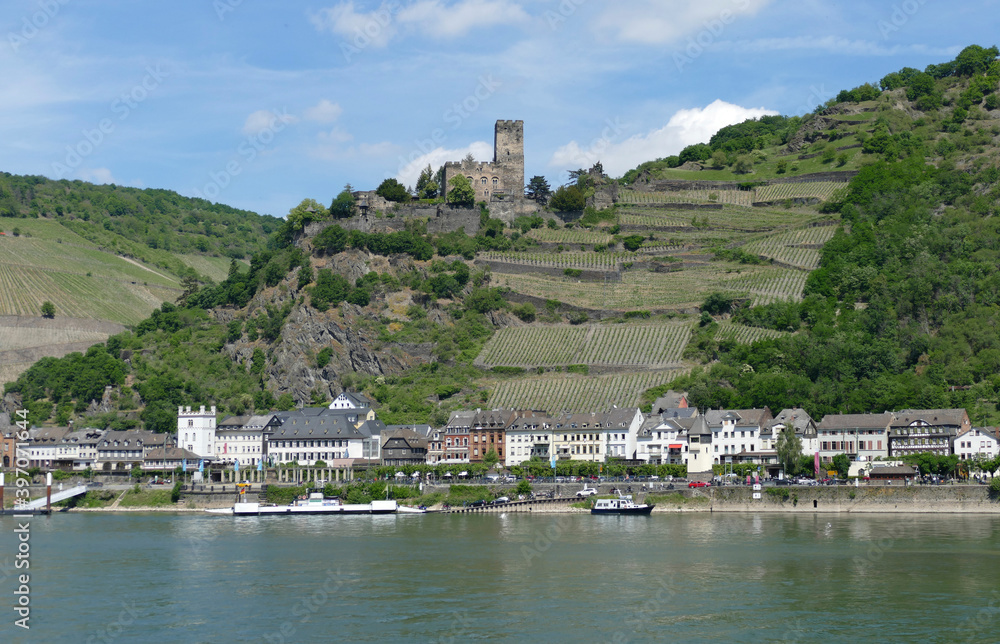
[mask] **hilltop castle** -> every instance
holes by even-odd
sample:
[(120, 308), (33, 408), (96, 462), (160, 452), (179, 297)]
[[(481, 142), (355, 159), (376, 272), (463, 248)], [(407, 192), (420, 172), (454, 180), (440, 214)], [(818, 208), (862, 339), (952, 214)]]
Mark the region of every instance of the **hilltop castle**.
[(443, 189), (447, 195), (450, 179), (459, 174), (463, 174), (468, 178), (475, 192), (477, 202), (491, 202), (523, 200), (524, 190), (524, 167), (523, 120), (498, 120), (495, 125), (494, 158), (492, 163), (464, 160), (460, 162), (446, 162), (444, 168), (444, 184)]

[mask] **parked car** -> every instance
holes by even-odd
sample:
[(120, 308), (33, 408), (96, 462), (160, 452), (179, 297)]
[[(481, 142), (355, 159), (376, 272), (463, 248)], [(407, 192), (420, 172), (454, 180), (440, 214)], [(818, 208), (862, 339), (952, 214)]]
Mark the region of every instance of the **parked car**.
[(599, 492), (594, 488), (586, 487), (576, 493), (576, 497), (587, 497), (595, 495)]
[(476, 500), (469, 504), (472, 507), (481, 507), (486, 505), (486, 501), (484, 500)]
[(711, 485), (703, 481), (692, 481), (688, 483), (688, 488), (696, 488), (707, 487)]
[(503, 496), (494, 500), (493, 503), (495, 505), (508, 503), (510, 500), (507, 496)]

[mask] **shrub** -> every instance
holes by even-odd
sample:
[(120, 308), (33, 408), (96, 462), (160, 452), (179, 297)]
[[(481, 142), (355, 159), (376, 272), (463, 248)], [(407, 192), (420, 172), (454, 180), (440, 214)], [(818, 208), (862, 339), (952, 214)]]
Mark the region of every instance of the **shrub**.
[(565, 275), (571, 277), (580, 277), (582, 274), (582, 269), (567, 268), (563, 270)]

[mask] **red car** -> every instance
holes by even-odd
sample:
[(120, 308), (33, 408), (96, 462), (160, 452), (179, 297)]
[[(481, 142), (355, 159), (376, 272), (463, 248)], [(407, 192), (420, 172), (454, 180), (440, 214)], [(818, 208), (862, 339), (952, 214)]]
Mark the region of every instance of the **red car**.
[(709, 486), (709, 484), (705, 482), (701, 481), (692, 481), (688, 483), (688, 487), (691, 488), (696, 488), (705, 487)]

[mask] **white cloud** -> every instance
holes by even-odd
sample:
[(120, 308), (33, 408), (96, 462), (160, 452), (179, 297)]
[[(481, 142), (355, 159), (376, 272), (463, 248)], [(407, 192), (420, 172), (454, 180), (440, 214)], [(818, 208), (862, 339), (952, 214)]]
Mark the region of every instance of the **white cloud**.
[(376, 47), (384, 47), (396, 33), (393, 14), (399, 7), (398, 2), (383, 2), (376, 11), (359, 13), (355, 10), (353, 1), (347, 1), (330, 8), (321, 9), (317, 14), (310, 16), (310, 20), (317, 29), (330, 32), (348, 38), (355, 46), (362, 47), (372, 45)]
[(595, 26), (598, 32), (610, 32), (613, 37), (618, 40), (643, 44), (659, 44), (674, 43), (686, 37), (699, 35), (704, 31), (709, 42), (717, 40), (740, 15), (752, 15), (767, 5), (772, 0), (701, 0), (694, 2), (687, 0), (635, 0), (626, 6), (615, 4), (597, 19)]
[(615, 131), (622, 129), (609, 127), (588, 145), (580, 145), (575, 140), (557, 149), (548, 165), (563, 169), (587, 168), (600, 160), (606, 173), (612, 176), (620, 176), (640, 163), (675, 154), (688, 145), (706, 142), (722, 127), (766, 115), (775, 115), (779, 112), (762, 108), (747, 108), (717, 100), (703, 108), (682, 109), (676, 112), (664, 127), (643, 134), (635, 135), (620, 142), (615, 142)]
[(304, 113), (305, 118), (314, 121), (322, 123), (331, 123), (337, 120), (343, 111), (339, 104), (330, 101), (326, 99), (322, 99), (317, 105), (307, 108)]
[(473, 29), (506, 24), (515, 24), (527, 22), (530, 18), (518, 3), (507, 0), (464, 0), (450, 5), (440, 0), (421, 0), (400, 11), (398, 18), (400, 22), (414, 24), (427, 34), (438, 37), (454, 37), (464, 35)]
[(434, 172), (447, 161), (461, 161), (466, 155), (471, 153), (475, 159), (486, 162), (492, 161), (494, 149), (492, 143), (477, 141), (464, 148), (454, 149), (436, 148), (426, 153), (408, 160), (400, 156), (401, 165), (396, 175), (397, 180), (406, 185), (411, 187), (415, 185), (422, 170), (429, 164)]
[(321, 31), (327, 31), (344, 37), (349, 45), (362, 49), (368, 46), (385, 47), (398, 33), (399, 27), (404, 25), (431, 37), (448, 38), (462, 36), (475, 29), (500, 25), (524, 24), (531, 20), (520, 4), (512, 0), (461, 0), (451, 3), (440, 0), (420, 0), (404, 7), (397, 1), (382, 3), (377, 10), (369, 12), (358, 12), (353, 1), (349, 0), (332, 7), (323, 9), (309, 17), (314, 26)]
[(283, 124), (293, 123), (298, 120), (294, 117), (286, 112), (280, 115), (271, 110), (259, 110), (250, 114), (245, 121), (242, 131), (245, 135), (251, 136), (259, 134), (264, 131), (270, 129), (280, 129), (275, 127), (279, 122)]
[(116, 184), (120, 183), (113, 177), (111, 170), (105, 167), (95, 168), (86, 168), (82, 167), (75, 173), (80, 180), (86, 181), (98, 184)]

